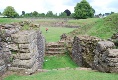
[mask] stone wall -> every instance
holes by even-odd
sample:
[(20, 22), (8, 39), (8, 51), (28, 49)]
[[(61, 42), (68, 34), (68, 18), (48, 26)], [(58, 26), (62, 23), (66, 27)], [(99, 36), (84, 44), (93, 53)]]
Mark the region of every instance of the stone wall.
[(8, 47), (7, 48), (7, 43), (3, 42), (0, 41), (0, 77), (3, 73), (4, 75), (4, 72), (7, 70), (8, 66), (7, 64), (10, 62), (10, 57), (11, 53)]
[(74, 37), (73, 43), (72, 54), (72, 59), (80, 66), (88, 67), (92, 67), (92, 66), (94, 59), (94, 55), (95, 55), (93, 51), (95, 48), (97, 44), (97, 42), (101, 40), (101, 39), (95, 37), (87, 36), (78, 36)]
[(113, 72), (118, 73), (118, 49), (112, 49), (116, 47), (115, 46), (113, 42), (109, 41), (101, 41), (99, 42), (98, 43), (94, 52), (95, 52), (94, 61), (94, 63), (93, 68), (100, 71), (105, 72)]
[(13, 61), (10, 67), (9, 66), (9, 70), (18, 71), (18, 70), (21, 71), (21, 70), (29, 74), (33, 73), (34, 72), (38, 69), (41, 69), (42, 67), (44, 54), (45, 52), (45, 40), (40, 31), (28, 30), (30, 31), (21, 31), (15, 34), (13, 34), (11, 35), (12, 41), (12, 42), (9, 46), (10, 49), (12, 53), (12, 61)]
[(113, 42), (109, 41), (102, 40), (98, 38), (89, 36), (77, 36), (79, 37), (75, 37), (73, 41), (72, 57), (72, 58), (79, 66), (88, 67), (92, 67), (90, 68), (95, 69), (99, 71), (106, 72), (114, 73), (118, 73), (118, 49), (114, 49), (116, 48)]
[(8, 70), (19, 71), (23, 71), (28, 74), (30, 74), (34, 72), (38, 69), (41, 69), (43, 64), (43, 59), (45, 51), (45, 39), (42, 34), (41, 31), (37, 30), (33, 30), (23, 31), (21, 29), (23, 25), (22, 25), (18, 23), (13, 23), (15, 24), (8, 24), (0, 25), (0, 77), (6, 70), (10, 69)]
[(8, 44), (10, 43), (11, 37), (10, 38), (11, 34), (15, 34), (16, 33), (20, 30), (21, 26), (17, 24), (7, 24), (1, 25), (0, 23), (0, 76), (7, 70), (10, 63), (11, 57), (10, 59), (11, 55), (11, 51), (9, 49)]
[(117, 48), (118, 48), (118, 32), (114, 34), (113, 35), (111, 38), (111, 39), (114, 43)]

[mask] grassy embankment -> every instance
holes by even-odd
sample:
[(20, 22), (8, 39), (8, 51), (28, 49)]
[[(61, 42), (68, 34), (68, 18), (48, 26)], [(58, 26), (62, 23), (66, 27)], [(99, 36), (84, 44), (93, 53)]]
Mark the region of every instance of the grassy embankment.
[[(116, 13), (117, 14), (113, 14), (105, 18), (98, 19), (95, 21), (94, 21), (90, 24), (85, 25), (78, 29), (77, 29), (70, 33), (71, 36), (80, 35), (89, 35), (98, 37), (103, 39), (107, 39), (111, 37), (113, 34), (114, 33), (118, 32), (118, 14)], [(86, 22), (86, 21), (87, 20), (83, 21)]]

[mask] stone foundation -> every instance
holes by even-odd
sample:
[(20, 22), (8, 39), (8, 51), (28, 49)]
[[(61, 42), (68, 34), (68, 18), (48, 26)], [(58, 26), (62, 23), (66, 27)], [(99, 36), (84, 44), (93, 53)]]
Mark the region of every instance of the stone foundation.
[(80, 66), (88, 67), (92, 67), (92, 66), (94, 59), (94, 55), (95, 55), (93, 51), (95, 48), (97, 44), (97, 42), (101, 40), (101, 39), (95, 37), (87, 36), (77, 36), (79, 37), (74, 37), (73, 43), (72, 56), (73, 60)]
[(113, 49), (115, 46), (113, 42), (107, 41), (102, 41), (98, 42), (98, 43), (94, 52), (95, 52), (94, 61), (94, 66), (93, 64), (94, 69), (104, 72), (113, 72), (118, 73), (118, 49)]
[(27, 73), (29, 74), (33, 73), (37, 70), (42, 68), (43, 63), (43, 59), (45, 51), (45, 40), (40, 31), (35, 31), (31, 30), (29, 31), (21, 31), (16, 34), (13, 34), (11, 35), (13, 43), (9, 45), (9, 47), (12, 53), (12, 59), (13, 61), (10, 67), (9, 66), (9, 70), (13, 70), (15, 71), (19, 70), (23, 70)]
[(118, 73), (118, 49), (115, 49), (115, 46), (113, 42), (109, 41), (103, 41), (100, 39), (95, 37), (87, 36), (77, 36), (79, 37), (75, 37), (73, 41), (72, 57), (72, 58), (79, 66), (88, 67), (92, 67), (90, 68), (95, 69), (103, 72)]
[(14, 24), (10, 24), (0, 25), (0, 77), (5, 71), (9, 70), (18, 71), (23, 71), (28, 74), (30, 74), (34, 72), (38, 69), (41, 69), (42, 68), (45, 50), (45, 39), (42, 34), (41, 31), (35, 30), (24, 31), (20, 31), (20, 28), (23, 27), (19, 25), (21, 24), (17, 24), (18, 23)]

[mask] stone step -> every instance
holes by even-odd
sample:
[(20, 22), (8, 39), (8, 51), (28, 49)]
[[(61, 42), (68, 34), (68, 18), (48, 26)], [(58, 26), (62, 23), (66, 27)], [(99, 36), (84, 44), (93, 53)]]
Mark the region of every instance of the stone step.
[(65, 50), (64, 46), (63, 48), (49, 48), (46, 50), (51, 51), (60, 51)]
[(63, 44), (64, 46), (65, 41), (58, 41), (58, 44)]
[(64, 47), (64, 45), (60, 44), (54, 44), (50, 45), (47, 45), (47, 47), (54, 47), (52, 48)]
[(89, 71), (95, 71), (96, 72), (98, 70), (93, 70), (90, 68), (79, 67), (73, 68), (68, 67), (64, 68), (60, 68), (48, 70), (46, 69), (38, 69), (38, 71), (43, 72), (54, 71), (59, 70), (57, 71), (69, 70), (75, 70), (82, 71), (80, 70)]
[(66, 52), (62, 51), (46, 51), (46, 54), (64, 54)]

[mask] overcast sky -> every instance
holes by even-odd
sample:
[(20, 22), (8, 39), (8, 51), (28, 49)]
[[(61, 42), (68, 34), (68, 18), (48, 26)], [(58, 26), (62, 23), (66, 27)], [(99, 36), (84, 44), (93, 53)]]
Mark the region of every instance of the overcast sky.
[[(25, 11), (27, 13), (31, 12), (36, 11), (40, 13), (47, 13), (49, 11), (53, 11), (53, 13), (58, 13), (62, 12), (66, 9), (68, 9), (72, 12), (74, 12), (74, 7), (77, 6), (75, 5), (81, 1), (82, 0), (0, 0), (0, 12), (4, 12), (3, 11), (7, 6), (11, 6), (15, 8), (16, 11), (20, 14), (23, 12), (21, 11)], [(114, 12), (118, 12), (118, 0), (87, 0), (94, 9), (95, 9), (96, 13), (96, 14), (101, 13), (107, 13), (112, 11)]]

